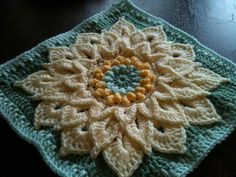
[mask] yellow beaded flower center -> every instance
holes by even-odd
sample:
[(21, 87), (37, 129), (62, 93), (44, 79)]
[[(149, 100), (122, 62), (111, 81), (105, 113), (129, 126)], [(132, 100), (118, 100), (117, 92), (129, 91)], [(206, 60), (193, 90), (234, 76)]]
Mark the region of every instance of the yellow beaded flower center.
[(140, 61), (137, 57), (125, 58), (120, 56), (112, 60), (105, 61), (101, 67), (96, 68), (93, 72), (93, 78), (90, 83), (94, 90), (94, 95), (98, 100), (102, 100), (108, 105), (118, 105), (129, 106), (135, 102), (139, 102), (145, 99), (154, 89), (154, 85), (156, 78), (154, 74), (152, 73), (150, 64), (148, 62), (144, 62)]

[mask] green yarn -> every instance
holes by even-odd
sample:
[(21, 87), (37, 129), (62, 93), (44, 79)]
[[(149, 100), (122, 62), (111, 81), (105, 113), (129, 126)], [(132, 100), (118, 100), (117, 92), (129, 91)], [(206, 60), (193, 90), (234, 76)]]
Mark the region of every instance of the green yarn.
[[(223, 84), (212, 93), (209, 98), (216, 108), (218, 113), (222, 116), (223, 120), (219, 123), (211, 126), (204, 127), (192, 126), (187, 129), (187, 152), (182, 155), (170, 155), (154, 152), (148, 156), (145, 156), (143, 162), (133, 175), (135, 177), (145, 176), (154, 177), (181, 177), (185, 176), (196, 167), (215, 145), (223, 140), (234, 130), (236, 123), (236, 68), (234, 64), (201, 44), (191, 36), (167, 23), (163, 20), (155, 17), (137, 8), (129, 1), (124, 1), (114, 4), (111, 8), (88, 19), (70, 31), (47, 40), (41, 43), (32, 49), (18, 56), (14, 59), (0, 66), (0, 111), (3, 116), (20, 136), (37, 147), (47, 164), (59, 175), (65, 177), (110, 177), (116, 175), (106, 164), (100, 155), (95, 161), (88, 156), (71, 156), (63, 159), (59, 157), (58, 153), (60, 141), (57, 133), (50, 129), (44, 130), (35, 130), (32, 122), (35, 104), (25, 93), (14, 87), (13, 83), (26, 77), (30, 74), (40, 69), (43, 62), (47, 62), (48, 47), (52, 47), (64, 45), (68, 46), (73, 43), (77, 34), (85, 32), (101, 32), (102, 29), (108, 28), (122, 16), (139, 28), (149, 27), (150, 26), (161, 25), (170, 40), (175, 42), (188, 43), (194, 46), (197, 61), (202, 63), (204, 67), (208, 68), (224, 77), (230, 78), (232, 82), (227, 84)], [(27, 167), (23, 170), (28, 170)]]
[(136, 90), (134, 89), (141, 84), (139, 84), (141, 78), (139, 74), (139, 72), (134, 66), (118, 65), (119, 66), (114, 66), (108, 71), (106, 73), (103, 80), (106, 84), (109, 89), (114, 93), (127, 94), (128, 92), (132, 92)]

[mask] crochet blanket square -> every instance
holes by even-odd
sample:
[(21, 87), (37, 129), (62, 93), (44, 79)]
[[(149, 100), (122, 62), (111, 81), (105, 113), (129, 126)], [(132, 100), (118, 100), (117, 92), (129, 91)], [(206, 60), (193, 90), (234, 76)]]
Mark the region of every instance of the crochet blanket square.
[(48, 39), (6, 63), (0, 66), (0, 114), (21, 137), (36, 147), (47, 164), (54, 172), (63, 177), (90, 177), (95, 176), (108, 177), (112, 176), (127, 177), (153, 176), (168, 177), (183, 177), (196, 168), (199, 164), (216, 145), (222, 141), (235, 129), (236, 121), (236, 65), (200, 43), (195, 38), (171, 25), (164, 20), (153, 16), (135, 6), (131, 1), (121, 0), (114, 4), (108, 9), (86, 20), (71, 30), (67, 32)]

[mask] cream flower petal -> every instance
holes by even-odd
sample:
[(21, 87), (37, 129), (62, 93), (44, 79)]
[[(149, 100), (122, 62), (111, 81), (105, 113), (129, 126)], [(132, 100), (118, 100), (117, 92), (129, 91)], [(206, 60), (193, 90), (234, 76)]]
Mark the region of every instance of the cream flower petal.
[(113, 31), (118, 34), (120, 35), (118, 36), (125, 37), (129, 37), (132, 32), (136, 31), (135, 26), (122, 18), (119, 21), (114, 24), (110, 30), (112, 33)]
[(94, 45), (103, 44), (102, 38), (100, 34), (96, 33), (82, 33), (78, 35), (75, 41), (75, 44), (85, 44)]
[(159, 60), (163, 60), (169, 57), (169, 52), (171, 43), (166, 41), (155, 41), (157, 42), (153, 42), (150, 46), (151, 52), (147, 58), (147, 61), (150, 63), (155, 63), (161, 61)]
[(36, 107), (34, 115), (34, 124), (36, 128), (40, 128), (42, 126), (56, 126), (60, 119), (60, 115), (61, 111), (62, 103), (56, 102), (51, 102), (43, 101)]
[(169, 102), (165, 102), (157, 101), (157, 98), (156, 100), (155, 95), (154, 95), (144, 103), (139, 104), (138, 107), (139, 113), (150, 119), (155, 121), (159, 121), (171, 124), (184, 125), (188, 125), (184, 112), (180, 106), (176, 103)]
[[(101, 35), (104, 42), (105, 43), (101, 45), (97, 45), (97, 49), (101, 57), (102, 58), (106, 60), (113, 58), (115, 58), (119, 53), (119, 48), (117, 48), (119, 41), (121, 41), (119, 35), (113, 32), (107, 31), (103, 31)], [(126, 46), (127, 46), (127, 44), (123, 44)]]
[(175, 101), (177, 100), (177, 96), (176, 98), (174, 91), (166, 84), (162, 82), (161, 83), (158, 79), (156, 86), (156, 91), (154, 91), (152, 95), (156, 98), (161, 101)]
[(54, 88), (49, 89), (46, 91), (42, 93), (36, 94), (33, 97), (32, 95), (32, 99), (37, 100), (41, 100), (56, 101), (60, 101), (64, 102), (69, 101), (75, 97), (87, 97), (91, 96), (91, 93), (85, 89), (85, 85), (83, 84), (78, 84), (78, 89), (76, 90), (72, 90), (69, 88), (65, 86), (61, 86), (57, 88), (56, 87)]
[(161, 26), (157, 26), (155, 27), (151, 27), (145, 28), (141, 30), (144, 34), (145, 36), (147, 41), (152, 44), (153, 43), (159, 41), (166, 41), (167, 39), (165, 32), (164, 32), (162, 27)]
[(187, 80), (177, 80), (175, 81), (174, 81), (168, 85), (170, 90), (171, 88), (172, 90), (176, 96), (179, 100), (192, 100), (204, 97), (210, 94), (211, 93), (203, 90), (199, 87), (194, 84), (191, 83), (186, 81)]
[(187, 59), (188, 60), (194, 61), (195, 59), (195, 53), (192, 46), (187, 44), (176, 43), (172, 43), (174, 44), (171, 44), (171, 49), (169, 53), (169, 55), (175, 58), (179, 58), (178, 57)]
[(81, 72), (84, 71), (86, 71), (86, 70), (82, 68), (84, 67), (88, 69), (90, 69), (94, 68), (95, 65), (97, 65), (97, 60), (83, 59), (77, 59), (79, 60), (75, 60), (74, 63), (75, 67), (81, 70)]
[(97, 47), (99, 53), (102, 59), (103, 58), (106, 60), (110, 60), (108, 59), (115, 58), (118, 54), (117, 48), (116, 50), (115, 47), (111, 49), (108, 48), (104, 46), (101, 45)]
[(86, 81), (85, 83), (81, 83), (73, 82), (72, 78), (60, 78), (60, 80), (57, 76), (55, 79), (58, 79), (54, 84), (52, 87), (51, 83), (43, 86), (45, 87), (43, 92), (36, 93), (36, 94), (32, 96), (32, 99), (37, 100), (60, 101), (68, 101), (74, 98), (75, 97), (83, 98), (91, 96), (91, 93), (87, 90)]
[(58, 87), (57, 86), (61, 84), (57, 82), (56, 78), (52, 77), (46, 70), (41, 70), (39, 71), (34, 73), (30, 75), (25, 79), (14, 84), (22, 88), (28, 92), (32, 94), (38, 94), (46, 91), (50, 88)]
[(145, 60), (152, 64), (152, 63), (156, 63), (157, 62), (168, 57), (168, 54), (164, 53), (152, 53), (154, 54), (149, 54), (148, 57), (145, 58)]
[(150, 45), (152, 52), (153, 53), (168, 53), (170, 49), (171, 43), (172, 42), (164, 41), (158, 41), (154, 42)]
[(161, 121), (161, 122), (173, 124), (188, 125), (188, 122), (185, 115), (183, 110), (179, 104), (172, 102), (174, 103), (168, 102), (164, 102), (158, 101), (158, 109), (156, 110), (154, 110), (154, 114), (157, 120)]
[(165, 41), (166, 39), (165, 33), (163, 31), (161, 27), (151, 27), (138, 31), (136, 31), (130, 34), (129, 41), (132, 47), (132, 45), (135, 45), (143, 42), (147, 42), (149, 45), (158, 41)]
[(150, 153), (152, 150), (151, 144), (153, 132), (153, 124), (150, 120), (146, 120), (140, 115), (139, 114), (136, 118), (136, 121), (132, 121), (129, 125), (128, 123), (125, 129), (129, 137), (133, 139), (136, 142), (143, 148), (146, 153)]
[(156, 123), (153, 128), (154, 130), (153, 136), (152, 147), (156, 150), (160, 152), (167, 153), (183, 153), (187, 150), (186, 149), (185, 145), (186, 139), (185, 129), (183, 127), (179, 126), (171, 126), (167, 124), (162, 124)]
[(49, 61), (52, 62), (62, 59), (66, 59), (71, 60), (75, 59), (75, 55), (72, 53), (70, 48), (68, 47), (51, 47), (53, 48), (49, 48)]
[(89, 128), (89, 133), (90, 131), (91, 138), (94, 143), (94, 145), (90, 153), (90, 154), (92, 158), (96, 158), (99, 153), (107, 146), (117, 137), (119, 129), (119, 124), (115, 121), (110, 118), (108, 118), (103, 121), (97, 121), (93, 123), (92, 124)]
[(85, 90), (85, 83), (80, 83), (81, 80), (85, 78), (86, 77), (82, 74), (80, 74), (75, 77), (69, 77), (62, 79), (63, 84), (70, 89), (77, 90), (75, 89)]
[(138, 109), (139, 113), (148, 118), (155, 121), (160, 121), (171, 124), (182, 125), (188, 125), (188, 123), (183, 110), (179, 104), (173, 102), (169, 103), (170, 102), (157, 101), (157, 98), (156, 100), (155, 95), (153, 95), (151, 99), (147, 99), (149, 100), (144, 103), (140, 103), (138, 106)]
[(199, 63), (193, 62), (192, 61), (181, 58), (175, 58), (173, 59), (169, 59), (163, 60), (158, 63), (156, 68), (158, 73), (161, 73), (166, 74), (164, 73), (168, 72), (175, 77), (179, 77), (181, 80), (183, 76), (190, 73), (194, 71), (196, 67), (200, 65)]
[(206, 98), (203, 99), (191, 101), (186, 101), (182, 102), (182, 107), (185, 113), (186, 117), (189, 122), (190, 123), (196, 125), (207, 125), (212, 123), (217, 122), (221, 120), (221, 118), (217, 113), (212, 103)]
[(193, 83), (197, 85), (201, 88), (208, 91), (214, 89), (218, 86), (223, 82), (227, 82), (230, 81), (229, 79), (221, 77), (220, 75), (213, 72), (207, 69), (203, 68), (198, 68), (188, 75), (186, 75), (186, 78), (190, 80)]
[[(153, 110), (149, 110), (153, 112), (154, 118), (155, 120), (160, 121), (165, 123), (181, 125), (188, 125), (188, 122), (186, 118), (183, 110), (180, 105), (174, 102), (168, 102), (157, 100), (157, 99), (154, 94), (151, 97), (151, 101), (153, 105)], [(147, 105), (146, 105), (147, 107), (149, 106)]]
[(118, 34), (114, 31), (115, 32), (109, 31), (103, 31), (101, 35), (102, 37), (102, 41), (104, 41), (104, 43), (100, 45), (97, 45), (97, 49), (99, 54), (100, 54), (100, 57), (106, 60), (108, 60), (114, 58), (119, 55), (119, 50), (121, 50), (122, 51), (124, 47), (129, 45), (129, 42), (128, 44), (126, 39), (126, 43), (120, 38), (119, 34)]
[[(180, 58), (175, 58), (177, 59), (165, 60), (164, 60), (159, 63), (158, 64), (156, 68), (158, 72), (159, 73), (163, 73), (161, 74), (167, 75), (166, 72), (170, 73), (169, 77), (172, 78), (178, 77), (183, 80), (186, 78), (189, 81), (197, 85), (204, 90), (208, 91), (213, 89), (215, 88), (223, 82), (229, 81), (229, 79), (224, 78), (217, 74), (207, 69), (198, 66), (201, 64)], [(167, 79), (169, 78), (164, 78)]]
[(120, 39), (122, 40), (117, 40), (114, 45), (115, 45), (114, 47), (120, 55), (121, 55), (125, 57), (131, 57), (135, 55), (135, 54), (134, 50), (130, 47), (130, 45), (127, 40), (126, 40)]
[(139, 103), (137, 107), (139, 112), (139, 113), (148, 118), (153, 118), (154, 116), (154, 115), (153, 113), (151, 108), (150, 110), (148, 106), (154, 106), (152, 105), (148, 105), (148, 102), (147, 105), (144, 103)]
[(73, 53), (75, 54), (78, 59), (92, 59), (96, 60), (96, 59), (100, 58), (99, 52), (98, 51), (96, 47), (95, 47), (91, 44), (76, 44), (78, 45), (73, 45), (72, 48)]
[(105, 43), (104, 47), (106, 47), (110, 49), (114, 46), (115, 41), (116, 41), (121, 38), (120, 37), (116, 32), (108, 31), (103, 31), (101, 35), (102, 37), (102, 39)]
[(130, 36), (129, 40), (131, 45), (132, 46), (145, 41), (146, 39), (146, 38), (145, 34), (140, 31), (135, 31), (137, 32), (133, 32)]
[(33, 98), (39, 100), (43, 99), (48, 100), (60, 101), (67, 100), (71, 96), (73, 96), (76, 92), (83, 96), (87, 96), (91, 95), (90, 92), (86, 91), (86, 75), (85, 73), (87, 69), (81, 64), (77, 64), (76, 60), (71, 61), (62, 59), (54, 62), (50, 64), (44, 64), (44, 67), (49, 71), (42, 70), (33, 74), (29, 76), (24, 80), (17, 83), (17, 85), (21, 87), (30, 93), (34, 94)]
[(132, 105), (131, 107), (125, 108), (117, 107), (114, 109), (114, 113), (116, 117), (116, 119), (120, 121), (120, 123), (125, 125), (126, 124), (130, 122), (136, 118), (136, 115), (137, 109), (136, 105)]
[(114, 113), (115, 107), (111, 107), (105, 108), (105, 105), (102, 103), (96, 102), (95, 104), (91, 105), (89, 112), (89, 114), (91, 117), (92, 118), (96, 120), (103, 120), (112, 115), (114, 115)]
[(48, 70), (52, 76), (60, 76), (65, 77), (69, 76), (86, 72), (88, 70), (81, 64), (77, 64), (79, 63), (75, 61), (65, 60), (67, 59), (63, 59), (50, 63), (43, 64), (44, 68)]
[(168, 55), (168, 57), (173, 58), (183, 58), (187, 60), (194, 61), (195, 59), (195, 53), (191, 45), (188, 45), (179, 43), (175, 43), (164, 41), (156, 41), (158, 42), (153, 42), (151, 45), (152, 52), (155, 53), (162, 53)]
[(144, 42), (137, 44), (135, 47), (134, 52), (135, 50), (135, 55), (141, 58), (147, 59), (151, 51), (150, 46), (148, 43), (149, 42)]
[(77, 97), (73, 97), (73, 98), (69, 100), (69, 104), (73, 106), (77, 106), (81, 107), (82, 110), (90, 110), (92, 106), (96, 104), (97, 102), (97, 101), (90, 97), (84, 98), (79, 96)]
[(86, 123), (82, 123), (75, 127), (66, 128), (61, 131), (61, 144), (60, 153), (61, 155), (76, 154), (86, 154), (90, 152), (93, 145), (91, 139), (90, 140), (90, 135), (88, 131), (88, 125)]
[(88, 113), (86, 108), (83, 108), (79, 106), (75, 107), (77, 106), (66, 105), (61, 109), (60, 120), (55, 127), (58, 130), (64, 129), (64, 128), (72, 126), (75, 126), (88, 121), (89, 120)]
[(129, 138), (125, 136), (121, 138), (118, 138), (112, 143), (107, 147), (105, 148), (103, 152), (103, 156), (108, 165), (116, 172), (119, 177), (127, 177), (132, 175), (133, 173), (138, 167), (142, 161), (143, 153), (135, 143), (131, 142), (130, 138)]

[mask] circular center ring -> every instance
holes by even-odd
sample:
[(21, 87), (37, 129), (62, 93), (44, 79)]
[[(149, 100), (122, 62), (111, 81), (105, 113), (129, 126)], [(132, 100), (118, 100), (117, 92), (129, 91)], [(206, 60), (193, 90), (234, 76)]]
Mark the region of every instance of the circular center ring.
[(93, 78), (90, 83), (94, 90), (94, 96), (99, 99), (104, 101), (105, 104), (110, 105), (118, 105), (129, 106), (135, 102), (139, 102), (143, 100), (153, 91), (156, 78), (154, 74), (152, 73), (150, 64), (148, 62), (144, 62), (140, 61), (137, 57), (125, 58), (120, 56), (112, 60), (106, 60), (101, 67), (96, 68), (93, 72)]

